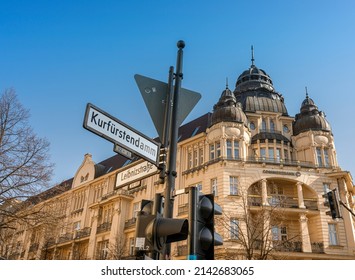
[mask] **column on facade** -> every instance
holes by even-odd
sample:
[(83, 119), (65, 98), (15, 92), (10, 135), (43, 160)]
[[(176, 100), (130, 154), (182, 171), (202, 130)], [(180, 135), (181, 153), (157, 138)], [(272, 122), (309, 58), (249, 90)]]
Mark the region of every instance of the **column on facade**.
[(94, 214), (92, 218), (93, 220), (91, 224), (91, 229), (89, 241), (89, 245), (87, 255), (87, 259), (95, 259), (94, 253), (96, 242), (96, 233), (98, 224), (99, 214), (99, 207), (95, 209)]
[(302, 252), (312, 252), (311, 244), (308, 226), (308, 219), (304, 213), (302, 213), (301, 212), (299, 222), (300, 220), (300, 228), (302, 247)]
[[(348, 241), (348, 250), (350, 254), (354, 254), (355, 250), (355, 226), (353, 217), (351, 213), (344, 208), (344, 207), (340, 206), (341, 212), (341, 214), (343, 218), (345, 230), (346, 238)], [(338, 183), (339, 195), (340, 199), (343, 203), (349, 207), (349, 203), (347, 187), (344, 178), (340, 178), (342, 179), (337, 179)]]
[[(317, 146), (312, 145), (311, 148), (313, 157), (313, 161), (315, 165), (319, 166), (322, 164), (318, 162), (316, 147)], [(304, 160), (307, 161), (307, 159)]]
[(262, 198), (262, 205), (265, 206), (269, 206), (269, 204), (267, 198), (267, 180), (265, 179), (264, 178), (261, 182)]
[[(240, 137), (239, 142), (239, 158), (242, 159), (246, 159), (246, 151), (244, 135), (245, 132), (241, 130), (243, 134), (243, 135), (244, 136)], [(237, 141), (236, 137), (234, 140), (235, 141)]]
[(291, 146), (289, 141), (287, 144), (287, 146), (288, 160), (291, 161), (293, 160), (291, 154)]
[(260, 147), (260, 141), (258, 138), (257, 143), (257, 156), (256, 154), (257, 160), (260, 160), (261, 156)]
[(285, 141), (281, 140), (281, 147), (280, 156), (280, 160), (281, 162), (285, 160), (285, 155), (284, 150), (285, 152), (284, 146), (284, 142)]
[(297, 182), (296, 184), (297, 188), (298, 202), (298, 207), (301, 208), (306, 208), (304, 204), (303, 191), (302, 184), (301, 182)]
[(112, 217), (111, 232), (110, 230), (109, 243), (111, 247), (112, 245), (114, 249), (115, 248), (118, 246), (121, 246), (123, 242), (118, 238), (123, 238), (123, 237), (122, 233), (121, 235), (122, 229), (120, 226), (120, 206), (121, 200), (119, 200), (114, 203), (114, 208)]
[(265, 139), (265, 159), (269, 159), (270, 158), (269, 151), (269, 139)]
[[(226, 159), (227, 157), (226, 150), (227, 152), (227, 139), (225, 131), (225, 126), (222, 126), (221, 131), (221, 135), (222, 137), (220, 139), (220, 152), (221, 158)], [(217, 150), (216, 151), (217, 153)]]

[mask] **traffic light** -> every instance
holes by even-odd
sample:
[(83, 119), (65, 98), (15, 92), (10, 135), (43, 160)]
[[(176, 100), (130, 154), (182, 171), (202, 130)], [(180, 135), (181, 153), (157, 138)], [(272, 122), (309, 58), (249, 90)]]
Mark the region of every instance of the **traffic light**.
[(214, 260), (214, 246), (222, 245), (223, 241), (220, 235), (214, 231), (214, 215), (218, 215), (222, 214), (222, 210), (220, 206), (214, 203), (214, 195), (212, 194), (205, 195), (199, 192), (196, 187), (191, 187), (189, 190), (189, 228), (190, 234), (188, 243), (189, 259), (206, 260)]
[(182, 219), (162, 218), (162, 194), (156, 194), (154, 202), (143, 200), (141, 205), (141, 211), (139, 211), (137, 215), (136, 232), (136, 242), (135, 247), (139, 249), (136, 250), (136, 258), (141, 259), (144, 255), (149, 254), (152, 259), (158, 259), (158, 255), (165, 244), (179, 241), (187, 239), (188, 233), (188, 223), (187, 219)]
[(147, 226), (145, 231), (146, 237), (151, 244), (154, 251), (160, 252), (165, 244), (169, 243), (178, 242), (176, 241), (186, 240), (188, 235), (188, 223), (187, 219), (177, 219), (169, 218), (157, 217), (151, 221)]
[(167, 148), (163, 146), (162, 145), (160, 149), (159, 160), (159, 164), (158, 168), (160, 171), (159, 177), (160, 181), (159, 183), (162, 184), (164, 184), (166, 175), (167, 155)]
[(153, 215), (153, 201), (149, 200), (142, 200), (141, 205), (141, 209), (137, 214), (136, 228), (135, 247), (135, 254), (137, 259), (144, 259), (144, 256), (149, 253), (152, 252), (152, 246), (147, 239), (145, 235), (145, 229), (150, 222), (155, 218), (155, 215)]
[(327, 211), (326, 214), (331, 216), (333, 220), (334, 219), (341, 218), (339, 203), (338, 201), (339, 201), (336, 190), (334, 189), (335, 190), (330, 191), (326, 194), (327, 196), (328, 201), (330, 209), (330, 211)]

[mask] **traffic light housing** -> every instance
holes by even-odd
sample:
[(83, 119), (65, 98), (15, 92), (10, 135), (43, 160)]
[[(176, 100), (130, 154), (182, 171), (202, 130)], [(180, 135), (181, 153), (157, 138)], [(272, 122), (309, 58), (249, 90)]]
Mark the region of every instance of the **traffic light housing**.
[(329, 208), (330, 206), (330, 211), (325, 212), (332, 217), (332, 219), (342, 218), (341, 217), (340, 209), (339, 205), (339, 201), (336, 190), (335, 189), (331, 191), (329, 191), (326, 195), (328, 200)]
[(207, 194), (207, 195), (200, 193), (196, 187), (191, 187), (189, 191), (189, 230), (190, 232), (188, 245), (189, 259), (206, 260), (214, 260), (214, 246), (222, 245), (223, 241), (220, 235), (214, 231), (214, 215), (222, 215), (222, 210), (220, 206), (214, 202), (214, 194)]
[(150, 254), (152, 259), (157, 259), (159, 254), (165, 244), (179, 241), (187, 239), (188, 233), (188, 223), (187, 219), (182, 219), (162, 218), (162, 210), (163, 198), (161, 194), (156, 194), (154, 202), (152, 201), (143, 200), (141, 204), (141, 211), (139, 211), (137, 215), (135, 248), (136, 246), (136, 257), (139, 259), (143, 258), (145, 254)]

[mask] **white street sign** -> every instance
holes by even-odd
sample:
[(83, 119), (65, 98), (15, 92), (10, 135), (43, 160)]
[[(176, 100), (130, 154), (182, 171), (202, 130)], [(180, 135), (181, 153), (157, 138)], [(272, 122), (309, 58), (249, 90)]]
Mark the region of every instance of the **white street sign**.
[(130, 184), (136, 181), (141, 180), (145, 178), (158, 172), (158, 168), (154, 165), (149, 162), (146, 162), (146, 161), (139, 164), (133, 166), (121, 172), (117, 173), (116, 180), (116, 185), (115, 183), (116, 188), (126, 186), (124, 185)]
[(119, 145), (137, 155), (158, 166), (158, 164), (160, 145), (148, 137), (115, 118), (88, 102), (86, 110), (83, 126), (90, 131), (114, 143)]

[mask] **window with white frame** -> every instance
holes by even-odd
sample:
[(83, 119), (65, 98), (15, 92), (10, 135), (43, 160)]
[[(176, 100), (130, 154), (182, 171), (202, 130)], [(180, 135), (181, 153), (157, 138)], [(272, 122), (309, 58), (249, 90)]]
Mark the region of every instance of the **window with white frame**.
[(239, 141), (235, 140), (234, 139), (233, 144), (234, 158), (237, 159), (239, 159), (240, 156), (239, 151)]
[(260, 148), (260, 157), (264, 159), (266, 158), (266, 149), (264, 148)]
[(113, 208), (113, 204), (111, 204), (103, 206), (102, 211), (102, 223), (110, 223), (112, 222)]
[(238, 195), (238, 178), (234, 176), (230, 176), (230, 195)]
[(209, 148), (210, 152), (210, 160), (214, 160), (215, 158), (215, 148), (214, 144), (210, 144)]
[(221, 146), (220, 142), (216, 142), (216, 157), (219, 158), (221, 157)]
[(226, 143), (226, 155), (228, 159), (231, 159), (232, 157), (232, 142), (231, 140), (227, 140)]
[(316, 148), (316, 152), (317, 156), (318, 166), (322, 166), (322, 159), (321, 152), (321, 148)]
[(105, 241), (98, 242), (97, 245), (97, 258), (100, 260), (104, 260), (108, 258), (108, 254), (109, 250), (108, 248), (109, 240), (103, 240)]
[(235, 218), (231, 218), (230, 221), (230, 239), (235, 240), (239, 239), (239, 220)]
[(338, 240), (337, 227), (335, 223), (330, 223), (328, 224), (329, 238), (329, 245), (339, 245), (338, 242)]
[(229, 140), (229, 138), (226, 142), (226, 155), (228, 159), (233, 159), (231, 158), (238, 159), (239, 159), (239, 141), (235, 140)]
[(268, 158), (272, 160), (274, 159), (274, 148), (268, 148)]
[(215, 195), (213, 196), (218, 196), (218, 191), (217, 182), (217, 178), (213, 178), (212, 180), (211, 178), (211, 192)]
[(129, 255), (132, 256), (135, 254), (135, 238), (130, 238), (129, 241)]
[(272, 234), (272, 240), (277, 241), (287, 241), (287, 230), (286, 226), (272, 226), (272, 230), (271, 228)]

